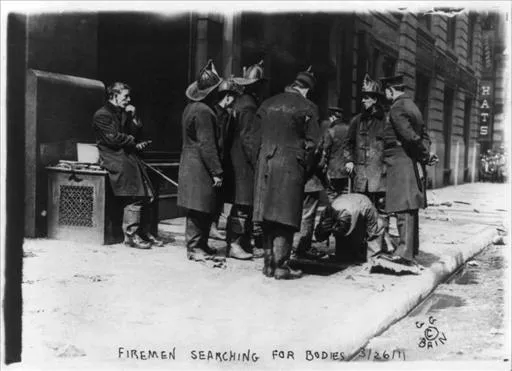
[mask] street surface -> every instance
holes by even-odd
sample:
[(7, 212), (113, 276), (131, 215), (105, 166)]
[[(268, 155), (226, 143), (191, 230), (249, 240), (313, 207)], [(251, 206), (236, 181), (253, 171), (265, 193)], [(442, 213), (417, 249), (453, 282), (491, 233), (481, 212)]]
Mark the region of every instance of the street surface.
[[(506, 319), (504, 296), (508, 266), (505, 256), (511, 245), (492, 245), (483, 252), (470, 261), (446, 283), (439, 285), (433, 294), (407, 316), (391, 327), (381, 335), (371, 340), (359, 356), (355, 357), (353, 361), (367, 361), (372, 349), (374, 354), (384, 349), (399, 349), (402, 357), (410, 361), (436, 361), (440, 360), (461, 361), (510, 361), (510, 348), (506, 346), (506, 334), (509, 323)], [(384, 359), (381, 351), (380, 356)]]
[[(434, 267), (445, 266), (446, 257), (459, 256), (477, 243), (478, 250), (490, 242), (498, 227), (510, 224), (505, 220), (510, 202), (509, 184), (475, 183), (429, 191), (429, 208), (420, 213), (420, 264), (426, 268), (421, 275), (401, 277), (370, 273), (368, 264), (354, 266), (330, 275), (309, 274), (300, 280), (278, 281), (264, 277), (261, 271), (263, 261), (238, 261), (229, 259), (224, 270), (187, 260), (183, 243), (183, 219), (174, 219), (160, 225), (162, 235), (174, 234), (176, 241), (165, 246), (146, 251), (128, 248), (120, 244), (108, 246), (42, 239), (27, 239), (24, 246), (23, 299), (23, 360), (37, 369), (68, 369), (76, 366), (89, 367), (95, 363), (105, 368), (153, 367), (182, 368), (244, 368), (250, 365), (269, 369), (340, 368), (339, 361), (346, 360), (375, 335), (406, 314), (417, 302), (419, 293), (428, 293), (435, 281)], [(497, 347), (504, 337), (503, 309), (496, 308), (485, 337), (477, 337), (493, 344), (485, 353), (469, 352), (473, 329), (486, 327), (475, 322), (482, 318), (467, 305), (460, 308), (466, 326), (474, 322), (476, 326), (467, 331), (455, 327), (456, 316), (447, 319), (439, 317), (437, 324), (448, 340), (437, 348), (461, 345), (450, 349), (474, 357), (507, 358)], [(417, 343), (422, 332), (412, 323), (403, 331), (402, 340), (385, 351), (400, 360), (400, 350)], [(215, 360), (215, 353), (229, 352), (234, 352), (235, 361)], [(159, 359), (146, 360), (140, 355), (158, 351)], [(497, 298), (499, 286), (492, 286), (487, 297)], [(425, 357), (441, 357), (439, 353), (423, 350)], [(461, 285), (470, 295), (477, 285)], [(404, 356), (409, 360), (419, 356), (409, 350)], [(496, 280), (509, 267), (508, 263), (495, 276)], [(509, 248), (500, 248), (504, 256), (509, 256)], [(223, 246), (221, 241), (210, 241), (215, 246)], [(460, 293), (442, 293), (451, 297)], [(455, 355), (447, 352), (446, 359)], [(485, 261), (478, 262), (486, 268)], [(451, 284), (451, 291), (458, 286)], [(429, 316), (420, 316), (423, 321)]]

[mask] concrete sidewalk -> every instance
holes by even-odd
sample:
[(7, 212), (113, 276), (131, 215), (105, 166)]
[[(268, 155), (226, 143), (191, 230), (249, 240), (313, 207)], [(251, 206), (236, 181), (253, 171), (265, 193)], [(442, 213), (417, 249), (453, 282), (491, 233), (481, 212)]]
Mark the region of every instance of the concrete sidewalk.
[[(278, 281), (264, 277), (261, 272), (263, 260), (249, 261), (228, 260), (226, 269), (210, 268), (199, 263), (187, 261), (183, 244), (183, 222), (178, 219), (160, 225), (163, 234), (173, 232), (178, 240), (174, 243), (147, 251), (126, 248), (122, 245), (100, 246), (48, 240), (27, 240), (24, 247), (26, 256), (24, 263), (23, 363), (12, 367), (34, 366), (38, 369), (66, 369), (79, 367), (96, 369), (129, 368), (179, 368), (210, 369), (214, 368), (297, 369), (339, 369), (338, 361), (351, 359), (374, 336), (405, 315), (462, 264), (489, 244), (501, 224), (508, 225), (509, 184), (476, 183), (429, 191), (429, 201), (432, 205), (420, 215), (421, 250), (418, 261), (425, 267), (421, 275), (397, 277), (370, 273), (367, 265), (355, 266), (328, 276), (309, 275), (295, 281)], [(405, 346), (396, 343), (396, 349), (381, 349), (390, 353)], [(139, 359), (148, 356), (148, 351), (153, 351), (151, 360)], [(241, 353), (249, 353), (247, 361)], [(211, 241), (218, 247), (223, 243)]]

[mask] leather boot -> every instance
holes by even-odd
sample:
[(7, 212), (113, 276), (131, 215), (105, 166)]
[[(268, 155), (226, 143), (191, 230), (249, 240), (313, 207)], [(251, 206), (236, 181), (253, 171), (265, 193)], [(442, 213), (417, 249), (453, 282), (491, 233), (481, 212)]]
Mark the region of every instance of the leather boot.
[(302, 277), (303, 272), (300, 270), (295, 270), (291, 269), (287, 264), (275, 269), (274, 276), (275, 279), (279, 280), (283, 279), (286, 280), (297, 279)]
[(245, 251), (239, 243), (241, 239), (240, 237), (235, 239), (229, 244), (228, 249), (229, 249), (228, 253), (228, 257), (241, 260), (248, 260), (253, 258), (252, 254)]
[(156, 237), (150, 233), (146, 233), (145, 239), (150, 243), (155, 246), (160, 247), (164, 246), (164, 242)]
[(151, 249), (151, 244), (148, 242), (143, 240), (139, 235), (135, 234), (131, 236), (125, 234), (125, 238), (124, 243), (127, 246), (140, 249)]

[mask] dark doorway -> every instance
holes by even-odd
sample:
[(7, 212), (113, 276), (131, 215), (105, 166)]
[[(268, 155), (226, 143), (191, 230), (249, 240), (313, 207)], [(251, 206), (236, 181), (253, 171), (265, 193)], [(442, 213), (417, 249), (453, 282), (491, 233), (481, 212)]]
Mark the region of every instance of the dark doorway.
[(464, 182), (471, 182), (470, 175), (469, 167), (470, 133), (470, 123), (472, 103), (472, 98), (466, 98), (464, 104), (464, 117), (463, 138), (465, 147), (464, 154)]
[(443, 178), (443, 185), (449, 185), (451, 177), (452, 169), (450, 168), (451, 152), (451, 140), (453, 121), (452, 123), (453, 113), (453, 109), (454, 89), (445, 86), (443, 111), (444, 115), (443, 122), (443, 132), (444, 136), (445, 152)]
[(98, 28), (98, 79), (108, 84), (114, 81), (122, 81), (127, 83), (133, 88), (132, 99), (144, 123), (145, 135), (154, 141), (151, 150), (179, 151), (181, 146), (181, 134), (180, 125), (181, 115), (186, 103), (185, 90), (189, 83), (190, 65), (190, 15), (186, 13), (174, 16), (163, 16), (151, 13), (100, 13)]

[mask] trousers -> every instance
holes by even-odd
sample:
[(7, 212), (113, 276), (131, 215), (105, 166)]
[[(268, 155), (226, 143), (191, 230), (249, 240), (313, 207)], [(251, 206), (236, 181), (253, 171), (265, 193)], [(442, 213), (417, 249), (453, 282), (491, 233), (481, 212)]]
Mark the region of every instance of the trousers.
[(243, 248), (248, 248), (247, 244), (250, 244), (251, 237), (252, 219), (252, 206), (248, 205), (242, 205), (234, 204), (231, 208), (230, 215), (228, 216), (227, 227), (227, 240), (228, 244), (234, 242), (240, 244)]
[(150, 232), (153, 224), (152, 212), (151, 208), (153, 204), (149, 202), (149, 198), (144, 198), (140, 199), (128, 197), (123, 199), (122, 202), (124, 206), (123, 211), (122, 228), (124, 235), (130, 237), (136, 234), (143, 236)]
[(192, 252), (197, 249), (206, 250), (208, 249), (208, 240), (211, 226), (214, 217), (211, 213), (206, 213), (194, 210), (188, 210), (186, 218), (186, 225), (185, 236), (187, 251)]
[(266, 249), (271, 250), (272, 256), (272, 263), (275, 268), (285, 268), (290, 258), (293, 240), (294, 230), (292, 227), (278, 223), (265, 221), (262, 225), (263, 233), (263, 248)]
[(299, 236), (297, 246), (297, 250), (303, 252), (309, 250), (311, 246), (314, 231), (315, 221), (317, 211), (319, 204), (320, 196), (320, 192), (319, 191), (315, 192), (309, 192), (305, 194), (303, 202), (303, 207), (301, 223), (301, 228), (299, 232)]
[(399, 240), (397, 248), (394, 253), (394, 254), (402, 257), (411, 260), (419, 253), (419, 222), (418, 209), (414, 209), (396, 213), (397, 221), (397, 227), (399, 235)]

